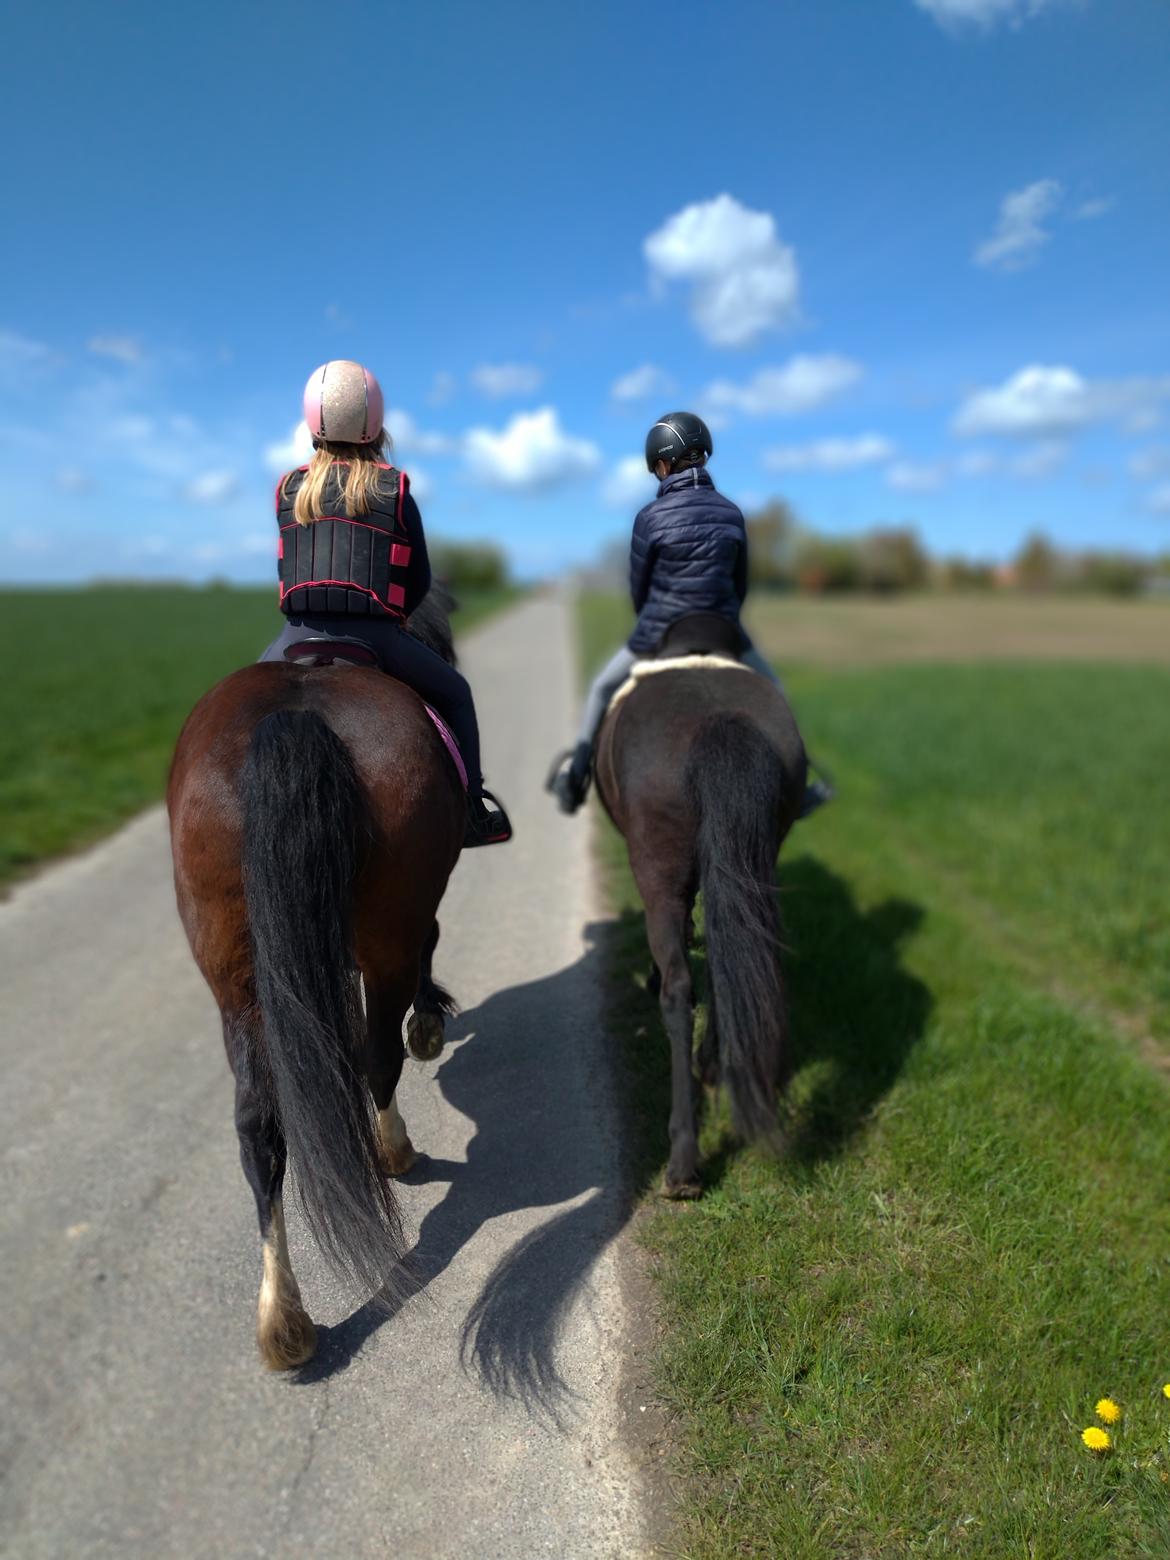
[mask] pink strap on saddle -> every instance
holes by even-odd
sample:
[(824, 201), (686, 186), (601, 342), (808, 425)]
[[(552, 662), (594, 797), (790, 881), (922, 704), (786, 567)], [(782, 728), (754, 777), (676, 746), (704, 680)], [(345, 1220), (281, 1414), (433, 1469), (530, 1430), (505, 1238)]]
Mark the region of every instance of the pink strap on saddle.
[(424, 705), (428, 714), (435, 726), (455, 765), (465, 793), (468, 789), (468, 775), (459, 747), (449, 727), (435, 710), (428, 705)]

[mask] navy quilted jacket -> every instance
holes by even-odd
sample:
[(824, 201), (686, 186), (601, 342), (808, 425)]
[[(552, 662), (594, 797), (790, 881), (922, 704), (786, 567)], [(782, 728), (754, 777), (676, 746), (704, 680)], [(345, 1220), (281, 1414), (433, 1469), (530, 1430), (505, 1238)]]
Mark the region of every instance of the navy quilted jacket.
[(736, 623), (747, 589), (747, 540), (743, 515), (737, 506), (718, 492), (705, 468), (693, 467), (671, 475), (660, 484), (657, 495), (636, 517), (631, 545), (630, 588), (638, 620), (628, 644), (639, 655), (655, 650), (672, 623), (693, 612), (714, 612)]

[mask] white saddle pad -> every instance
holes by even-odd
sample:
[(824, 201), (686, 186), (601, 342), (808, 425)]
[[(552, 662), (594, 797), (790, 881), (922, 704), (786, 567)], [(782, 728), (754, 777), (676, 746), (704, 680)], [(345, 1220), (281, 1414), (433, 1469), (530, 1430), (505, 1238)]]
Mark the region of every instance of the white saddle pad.
[(613, 695), (609, 705), (611, 711), (632, 692), (643, 678), (662, 672), (678, 670), (737, 671), (755, 675), (750, 667), (732, 657), (713, 654), (691, 654), (674, 657), (642, 660), (635, 663), (628, 678)]

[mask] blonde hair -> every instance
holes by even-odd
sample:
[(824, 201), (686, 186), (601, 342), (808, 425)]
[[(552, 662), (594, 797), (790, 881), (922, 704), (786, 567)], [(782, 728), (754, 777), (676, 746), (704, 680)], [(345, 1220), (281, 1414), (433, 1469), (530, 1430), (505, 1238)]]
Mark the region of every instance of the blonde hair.
[[(346, 507), (350, 515), (366, 514), (379, 493), (382, 468), (389, 451), (389, 438), (384, 430), (377, 441), (359, 445), (320, 440), (294, 500), (294, 519), (300, 526), (307, 526), (324, 515), (324, 493), (336, 464), (347, 466), (343, 494)], [(287, 482), (297, 473), (289, 472), (281, 484), (281, 498), (287, 497)]]

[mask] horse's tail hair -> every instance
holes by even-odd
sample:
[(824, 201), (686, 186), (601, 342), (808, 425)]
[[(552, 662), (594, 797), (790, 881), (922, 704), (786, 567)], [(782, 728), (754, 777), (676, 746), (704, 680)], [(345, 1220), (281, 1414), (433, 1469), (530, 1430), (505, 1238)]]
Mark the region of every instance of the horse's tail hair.
[(243, 874), (257, 1003), (262, 1019), (270, 1099), (287, 1144), (306, 1221), (331, 1266), (366, 1292), (381, 1290), (392, 1278), (404, 1248), (395, 1197), (379, 1169), (371, 1100), (362, 1075), (363, 1028), (352, 942), (352, 896), (361, 832), (369, 827), (366, 806), (349, 750), (316, 712), (282, 710), (261, 719), (252, 738), (242, 776), (244, 812)]
[(780, 917), (774, 874), (780, 832), (782, 765), (759, 728), (744, 715), (718, 714), (700, 728), (689, 754), (686, 785), (698, 813), (698, 863), (703, 902), (710, 1005), (717, 1033), (721, 1076), (730, 1096), (735, 1127), (744, 1136), (778, 1145), (777, 1092), (785, 1062), (786, 1019), (779, 964)]

